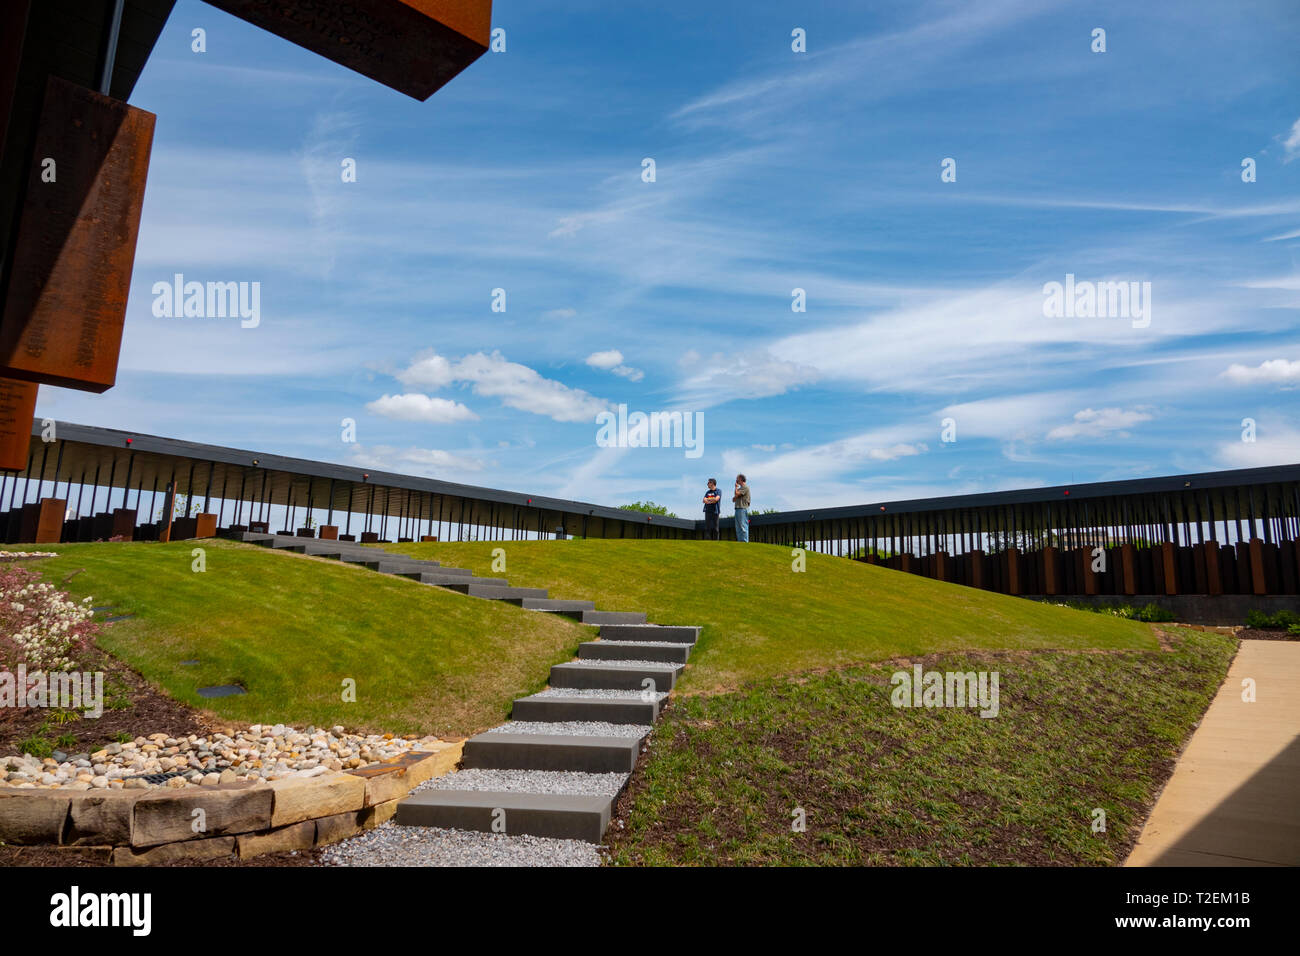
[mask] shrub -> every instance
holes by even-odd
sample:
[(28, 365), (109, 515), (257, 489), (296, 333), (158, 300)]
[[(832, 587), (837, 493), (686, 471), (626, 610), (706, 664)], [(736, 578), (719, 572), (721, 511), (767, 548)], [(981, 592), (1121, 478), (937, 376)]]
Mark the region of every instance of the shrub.
[(1253, 609), (1246, 615), (1246, 627), (1254, 629), (1266, 629), (1287, 630), (1293, 633), (1300, 633), (1300, 613), (1287, 610), (1280, 610), (1272, 614)]
[(0, 566), (0, 665), (12, 670), (24, 663), (31, 675), (53, 670), (71, 670), (99, 627), (93, 620), (92, 598), (88, 596), (80, 603), (73, 601), (66, 593), (45, 582), (34, 572), (12, 565)]
[(1136, 619), (1145, 622), (1169, 622), (1175, 620), (1175, 615), (1166, 609), (1152, 602), (1137, 611), (1135, 615)]

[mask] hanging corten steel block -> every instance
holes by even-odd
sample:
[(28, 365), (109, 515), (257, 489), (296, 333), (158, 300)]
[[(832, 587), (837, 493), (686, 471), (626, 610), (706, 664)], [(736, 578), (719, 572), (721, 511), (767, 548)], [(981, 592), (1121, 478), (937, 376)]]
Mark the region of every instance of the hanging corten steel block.
[(0, 470), (22, 471), (27, 465), (32, 438), (32, 427), (38, 389), (37, 383), (0, 378)]
[(48, 80), (27, 183), (0, 332), (0, 375), (100, 393), (114, 385), (156, 116), (52, 75)]
[(425, 100), (488, 50), (491, 30), (491, 0), (207, 0), (213, 6), (416, 99)]

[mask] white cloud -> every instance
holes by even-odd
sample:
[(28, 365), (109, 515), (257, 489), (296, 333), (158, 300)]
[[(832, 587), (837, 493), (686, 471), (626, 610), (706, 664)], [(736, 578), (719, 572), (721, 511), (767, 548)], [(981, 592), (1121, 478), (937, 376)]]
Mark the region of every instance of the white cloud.
[(1278, 384), (1300, 384), (1300, 361), (1290, 361), (1283, 359), (1264, 360), (1258, 367), (1249, 367), (1235, 362), (1219, 376), (1239, 385)]
[(479, 459), (442, 450), (410, 447), (404, 448), (381, 446), (366, 447), (355, 445), (350, 450), (351, 463), (357, 467), (371, 468), (403, 474), (422, 475), (430, 477), (444, 477), (449, 474), (480, 472), (487, 464)]
[(396, 373), (395, 377), (405, 385), (437, 389), (451, 384), (456, 379), (451, 364), (446, 358), (431, 351), (420, 354), (409, 367)]
[(619, 350), (607, 350), (593, 353), (585, 360), (587, 365), (596, 368), (609, 371), (614, 374), (634, 382), (641, 381), (644, 377), (644, 371), (624, 364), (624, 355)]
[(1300, 119), (1297, 119), (1290, 129), (1289, 133), (1283, 143), (1286, 153), (1283, 163), (1288, 163), (1300, 154)]
[(466, 406), (452, 400), (433, 397), (417, 392), (393, 395), (386, 394), (365, 406), (368, 411), (390, 419), (440, 424), (478, 420), (478, 416)]
[(505, 406), (549, 417), (558, 422), (593, 422), (596, 414), (610, 407), (610, 403), (583, 391), (544, 377), (532, 368), (506, 360), (499, 352), (469, 354), (454, 362), (429, 350), (417, 356), (410, 366), (395, 373), (396, 378), (406, 384), (436, 388), (458, 383), (469, 384), (477, 395), (497, 398)]
[(927, 444), (915, 440), (917, 428), (896, 426), (855, 435), (831, 442), (792, 450), (761, 461), (754, 458), (749, 449), (723, 451), (724, 471), (761, 474), (766, 483), (784, 489), (796, 497), (801, 484), (840, 476), (874, 463), (886, 462), (922, 454), (928, 451)]
[(1087, 408), (1076, 413), (1071, 423), (1051, 429), (1046, 436), (1049, 440), (1088, 437), (1100, 437), (1112, 433), (1118, 433), (1119, 437), (1127, 437), (1126, 430), (1141, 422), (1151, 420), (1152, 416), (1148, 413), (1137, 409), (1127, 410), (1114, 407), (1097, 410)]
[(617, 350), (607, 350), (593, 353), (587, 357), (586, 364), (599, 369), (609, 370), (622, 364), (624, 360), (623, 354)]
[(766, 350), (755, 350), (745, 353), (726, 355), (721, 352), (693, 364), (693, 373), (680, 383), (681, 403), (695, 406), (721, 403), (735, 399), (753, 399), (783, 394), (791, 389), (818, 381), (821, 377), (819, 370), (811, 365), (779, 359)]
[(1256, 440), (1252, 442), (1232, 440), (1221, 443), (1217, 450), (1218, 457), (1227, 467), (1238, 468), (1300, 463), (1300, 432), (1287, 426), (1277, 426), (1270, 422), (1262, 422), (1257, 426)]

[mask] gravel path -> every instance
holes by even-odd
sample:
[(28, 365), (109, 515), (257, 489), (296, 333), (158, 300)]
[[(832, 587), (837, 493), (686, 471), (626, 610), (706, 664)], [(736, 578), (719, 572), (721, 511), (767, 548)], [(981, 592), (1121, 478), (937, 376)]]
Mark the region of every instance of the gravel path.
[(389, 821), (356, 837), (323, 849), (321, 855), (322, 866), (528, 866), (600, 866), (598, 846), (579, 841), (397, 825)]
[[(637, 690), (593, 689), (569, 688), (553, 688), (549, 687), (531, 696), (536, 697), (560, 697), (635, 700), (641, 700), (643, 691)], [(661, 701), (669, 696), (667, 692), (657, 692), (656, 697)]]
[(481, 769), (468, 769), (433, 778), (412, 789), (412, 794), (432, 790), (455, 790), (492, 791), (617, 796), (631, 774), (621, 773), (588, 773), (572, 771), (560, 771)]
[(634, 738), (644, 737), (652, 729), (649, 725), (617, 724), (602, 722), (572, 721), (562, 722), (513, 721), (491, 729), (485, 733), (541, 734), (575, 736), (596, 736)]

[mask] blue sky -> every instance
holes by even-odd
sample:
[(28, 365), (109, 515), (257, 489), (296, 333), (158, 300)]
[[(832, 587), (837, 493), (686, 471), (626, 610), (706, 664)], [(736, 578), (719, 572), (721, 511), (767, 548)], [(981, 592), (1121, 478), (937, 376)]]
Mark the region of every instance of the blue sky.
[[(422, 104), (196, 1), (180, 0), (132, 98), (159, 116), (117, 385), (102, 396), (42, 386), (37, 415), (611, 504), (649, 498), (694, 517), (706, 478), (748, 473), (755, 509), (803, 507), (1300, 461), (1300, 58), (1300, 7), (1293, 2), (1056, 3), (1047, 1), (789, 4), (494, 3), (493, 25), (506, 31), (506, 52), (488, 54)], [(238, 319), (155, 317), (151, 286), (178, 273), (188, 280), (260, 282), (260, 325), (244, 329)], [(681, 448), (598, 448), (595, 413), (624, 403), (632, 410), (702, 413), (704, 455), (689, 460)], [(1045, 317), (1043, 288), (1072, 274), (1078, 281), (1151, 283), (1149, 326), (1121, 317)], [(807, 53), (791, 51), (792, 29), (806, 30)], [(357, 182), (342, 182), (342, 159), (356, 159)], [(206, 53), (190, 51), (193, 29), (206, 30)], [(791, 311), (793, 289), (806, 290), (806, 312)], [(956, 181), (941, 182), (943, 159), (956, 160)], [(343, 442), (342, 419), (356, 420), (356, 442)], [(1106, 52), (1092, 52), (1094, 28), (1105, 29)], [(506, 312), (491, 311), (495, 288), (505, 289)], [(1242, 441), (1242, 419), (1255, 420), (1255, 442)], [(644, 158), (655, 159), (655, 182), (642, 181)], [(1257, 181), (1241, 180), (1249, 156)]]

